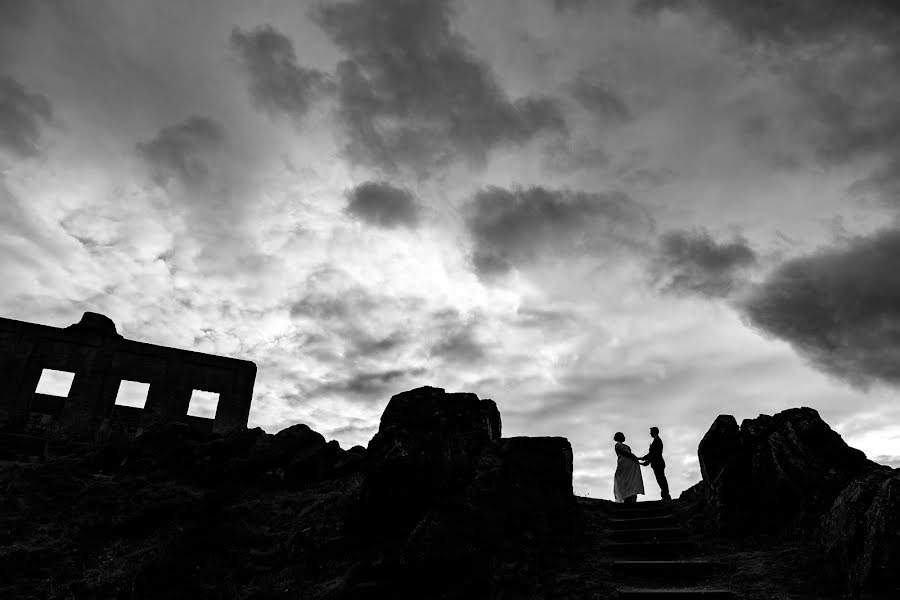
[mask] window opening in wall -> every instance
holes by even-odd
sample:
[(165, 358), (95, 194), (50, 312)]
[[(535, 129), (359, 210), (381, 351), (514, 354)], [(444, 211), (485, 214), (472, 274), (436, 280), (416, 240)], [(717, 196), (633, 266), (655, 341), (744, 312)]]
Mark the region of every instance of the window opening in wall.
[(127, 380), (121, 380), (119, 386), (115, 403), (117, 405), (125, 406), (143, 409), (149, 392), (150, 383), (139, 382)]
[(207, 418), (215, 418), (219, 398), (219, 394), (195, 389), (192, 393), (187, 413), (189, 416), (193, 416)]
[(50, 369), (43, 369), (35, 393), (61, 397), (68, 397), (74, 379), (75, 373)]

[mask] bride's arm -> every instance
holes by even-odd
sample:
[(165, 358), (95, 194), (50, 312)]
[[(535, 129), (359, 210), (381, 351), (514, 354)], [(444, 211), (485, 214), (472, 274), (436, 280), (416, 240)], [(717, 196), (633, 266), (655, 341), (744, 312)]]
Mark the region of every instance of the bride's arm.
[(632, 453), (623, 449), (618, 444), (614, 447), (617, 454), (630, 458), (633, 460), (638, 461), (639, 459)]

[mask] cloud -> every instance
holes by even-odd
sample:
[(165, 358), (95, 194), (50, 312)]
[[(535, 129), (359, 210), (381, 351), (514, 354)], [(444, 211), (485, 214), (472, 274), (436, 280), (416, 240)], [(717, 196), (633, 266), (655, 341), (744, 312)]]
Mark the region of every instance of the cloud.
[(560, 331), (578, 324), (578, 314), (570, 310), (564, 310), (532, 307), (530, 306), (519, 306), (516, 311), (513, 324), (518, 327), (531, 329)]
[(591, 0), (550, 0), (554, 8), (558, 12), (563, 12), (569, 10), (579, 10), (585, 7)]
[(137, 153), (153, 171), (154, 177), (161, 186), (173, 179), (187, 185), (194, 185), (204, 182), (209, 174), (209, 168), (203, 157), (206, 153), (219, 147), (223, 144), (226, 136), (224, 128), (217, 122), (205, 117), (193, 116), (178, 124), (165, 127), (151, 140), (137, 143)]
[[(810, 145), (817, 160), (827, 167), (856, 164), (868, 160), (870, 173), (851, 187), (851, 192), (876, 195), (890, 205), (900, 206), (900, 113), (894, 100), (900, 93), (900, 81), (896, 76), (900, 66), (900, 4), (891, 0), (871, 0), (861, 3), (827, 0), (816, 2), (784, 2), (777, 0), (746, 2), (739, 0), (642, 0), (636, 5), (639, 12), (654, 13), (664, 10), (695, 12), (715, 23), (722, 24), (739, 40), (751, 46), (750, 57), (772, 61), (771, 71), (787, 82), (798, 99), (794, 113), (782, 116), (796, 136)], [(759, 47), (777, 52), (757, 53)]]
[(250, 94), (257, 105), (272, 115), (284, 113), (291, 116), (298, 124), (306, 116), (315, 100), (332, 87), (328, 74), (318, 70), (299, 66), (293, 44), (289, 38), (268, 25), (247, 32), (235, 27), (230, 36), (231, 46), (239, 53), (250, 82), (249, 87)]
[(290, 315), (295, 318), (307, 318), (322, 322), (344, 323), (369, 313), (379, 305), (378, 300), (343, 270), (329, 265), (323, 265), (313, 271), (305, 280), (303, 297), (292, 303), (289, 309)]
[(406, 227), (413, 228), (418, 225), (420, 218), (420, 208), (411, 192), (405, 189), (396, 187), (386, 182), (369, 181), (358, 185), (347, 193), (348, 203), (345, 211), (365, 222), (385, 228)]
[(604, 83), (597, 81), (591, 81), (580, 75), (570, 87), (574, 98), (588, 110), (603, 121), (612, 124), (628, 121), (632, 118), (631, 113), (621, 96)]
[[(310, 272), (303, 283), (303, 295), (288, 306), (290, 317), (307, 332), (315, 332), (316, 336), (304, 341), (303, 346), (318, 355), (321, 360), (328, 362), (336, 359), (347, 360), (389, 359), (412, 343), (410, 331), (399, 329), (402, 323), (408, 323), (407, 315), (421, 309), (421, 300), (384, 295), (362, 284), (342, 269), (329, 265), (324, 265)], [(338, 368), (344, 369), (353, 365), (344, 361)]]
[(693, 294), (710, 297), (725, 297), (731, 294), (741, 282), (741, 272), (757, 263), (757, 255), (743, 238), (737, 237), (729, 242), (717, 242), (704, 228), (687, 231), (670, 231), (661, 236), (657, 250), (651, 261), (650, 271), (654, 280), (662, 285), (662, 291), (675, 294)]
[(6, 148), (20, 157), (34, 157), (40, 154), (38, 143), (41, 135), (41, 129), (51, 122), (53, 116), (51, 102), (41, 94), (30, 92), (21, 84), (10, 76), (1, 76), (0, 81), (0, 145)]
[(895, 469), (900, 469), (900, 455), (880, 455), (869, 458), (871, 460), (882, 465), (886, 465), (891, 467)]
[(851, 3), (840, 0), (819, 0), (815, 2), (785, 2), (781, 0), (760, 0), (750, 3), (739, 0), (639, 0), (635, 5), (637, 11), (645, 14), (666, 10), (684, 10), (700, 8), (725, 23), (737, 34), (750, 41), (783, 44), (816, 43), (846, 36), (857, 30), (879, 32), (887, 37), (900, 31), (900, 6), (892, 0), (870, 0), (860, 3)]
[(474, 243), (472, 262), (480, 276), (489, 276), (503, 274), (515, 267), (531, 264), (546, 256), (635, 245), (654, 228), (654, 223), (646, 209), (621, 192), (592, 193), (562, 189), (554, 190), (541, 187), (515, 188), (488, 187), (477, 192), (466, 208), (466, 224)]
[(590, 169), (594, 170), (608, 166), (611, 161), (609, 153), (601, 147), (584, 143), (580, 140), (560, 139), (544, 147), (543, 152), (543, 162), (545, 167), (554, 172), (566, 174), (575, 172), (584, 169)]
[(489, 151), (503, 145), (524, 143), (542, 132), (565, 132), (566, 125), (556, 100), (528, 96), (513, 100), (504, 93), (488, 66), (472, 56), (467, 41), (451, 27), (454, 14), (451, 0), (361, 0), (320, 6), (311, 14), (347, 57), (337, 68), (339, 108), (337, 113), (347, 136), (345, 155), (354, 162), (388, 171), (408, 168), (419, 174), (462, 160), (476, 165), (484, 162)]
[(425, 371), (422, 367), (411, 369), (393, 369), (355, 372), (345, 376), (341, 376), (321, 384), (308, 391), (305, 395), (312, 398), (332, 395), (347, 396), (372, 402), (382, 401), (385, 396), (389, 396), (405, 389), (416, 387), (414, 383)]
[(888, 229), (866, 237), (854, 238), (839, 246), (789, 260), (778, 267), (761, 283), (754, 287), (740, 306), (749, 323), (763, 332), (785, 340), (816, 367), (855, 386), (866, 388), (876, 382), (900, 385), (900, 280), (897, 276), (897, 258), (900, 254), (900, 229)]
[(438, 340), (429, 348), (429, 355), (450, 364), (457, 365), (472, 365), (483, 361), (487, 355), (486, 344), (479, 339), (478, 327), (481, 322), (480, 318), (465, 319), (457, 310), (448, 310), (437, 313), (434, 317), (436, 323), (435, 332), (429, 336)]

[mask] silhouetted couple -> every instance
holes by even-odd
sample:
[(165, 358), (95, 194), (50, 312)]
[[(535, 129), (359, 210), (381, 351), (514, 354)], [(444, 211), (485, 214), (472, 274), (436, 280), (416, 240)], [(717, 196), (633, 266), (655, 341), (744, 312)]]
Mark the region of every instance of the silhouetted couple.
[(633, 503), (637, 501), (637, 494), (645, 494), (640, 466), (650, 465), (654, 472), (663, 500), (671, 500), (665, 473), (665, 462), (663, 458), (663, 444), (657, 427), (650, 427), (650, 434), (653, 439), (648, 452), (645, 456), (639, 458), (632, 453), (630, 447), (624, 443), (626, 438), (623, 433), (617, 432), (614, 436), (617, 459), (617, 467), (614, 478), (614, 496), (616, 502)]

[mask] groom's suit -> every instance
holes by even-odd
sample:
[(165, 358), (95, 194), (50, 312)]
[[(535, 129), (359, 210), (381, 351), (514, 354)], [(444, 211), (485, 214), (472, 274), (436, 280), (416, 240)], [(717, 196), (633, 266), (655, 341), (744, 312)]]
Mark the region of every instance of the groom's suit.
[(667, 481), (665, 474), (665, 462), (663, 456), (663, 441), (658, 435), (653, 440), (649, 448), (649, 452), (644, 458), (649, 461), (652, 468), (658, 484), (661, 490), (661, 497), (665, 500), (670, 500), (671, 498)]

